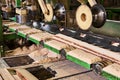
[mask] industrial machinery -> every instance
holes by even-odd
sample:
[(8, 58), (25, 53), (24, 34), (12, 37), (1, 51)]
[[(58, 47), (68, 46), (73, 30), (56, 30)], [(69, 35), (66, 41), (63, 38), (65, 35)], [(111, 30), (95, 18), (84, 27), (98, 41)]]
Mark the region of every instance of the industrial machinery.
[[(115, 73), (119, 73), (119, 69), (118, 71), (112, 67), (117, 66), (117, 68), (119, 68), (120, 60), (119, 54), (120, 50), (120, 35), (119, 31), (120, 29), (119, 27), (120, 23), (119, 21), (107, 20), (107, 13), (109, 13), (108, 9), (105, 10), (103, 6), (99, 4), (101, 0), (34, 0), (16, 0), (13, 5), (15, 5), (12, 10), (8, 8), (9, 3), (7, 1), (7, 8), (6, 6), (4, 11), (4, 5), (2, 8), (3, 13), (2, 16), (3, 19), (10, 19), (4, 15), (9, 12), (13, 11), (15, 13), (14, 15), (15, 21), (18, 23), (16, 23), (7, 24), (9, 30), (24, 38), (37, 44), (38, 45), (42, 44), (44, 47), (54, 52), (63, 56), (67, 59), (84, 67), (91, 70), (96, 72), (97, 74), (105, 76), (109, 79), (112, 77), (113, 79), (111, 80), (118, 80), (120, 79), (119, 75), (112, 73), (107, 69), (113, 69), (114, 72), (115, 70)], [(1, 27), (0, 28), (0, 37), (1, 37), (0, 41), (0, 45), (3, 45), (3, 34)], [(0, 46), (0, 52), (3, 47), (4, 46)], [(23, 25), (21, 27), (21, 24), (25, 24)], [(9, 16), (9, 17), (13, 17), (14, 16)], [(117, 12), (115, 11), (113, 10), (113, 12)], [(10, 4), (12, 3), (11, 1)]]
[[(94, 27), (100, 28), (99, 27), (103, 26), (106, 20), (106, 14), (105, 9), (101, 6), (103, 5), (98, 5), (95, 0), (88, 0), (88, 2), (90, 6), (91, 7), (88, 7), (87, 2), (83, 0), (79, 0), (77, 1), (81, 3), (81, 4), (78, 8), (76, 12), (76, 20), (78, 25), (82, 30), (86, 30), (90, 28), (92, 24)], [(65, 16), (66, 11), (65, 10), (64, 6), (61, 4), (56, 4), (55, 8), (53, 11), (52, 5), (44, 2), (43, 0), (38, 0), (39, 3), (43, 13), (46, 21), (52, 21), (53, 19), (53, 15), (55, 15), (58, 20), (61, 20), (62, 17)]]

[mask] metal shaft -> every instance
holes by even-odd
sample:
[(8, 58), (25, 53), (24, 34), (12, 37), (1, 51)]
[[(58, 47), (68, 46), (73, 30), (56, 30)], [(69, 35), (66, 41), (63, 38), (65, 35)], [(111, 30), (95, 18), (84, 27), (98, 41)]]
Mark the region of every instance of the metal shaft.
[(120, 38), (120, 22), (109, 21), (105, 21), (107, 22), (100, 28), (97, 28), (91, 27), (90, 30), (95, 33), (104, 35), (114, 37)]

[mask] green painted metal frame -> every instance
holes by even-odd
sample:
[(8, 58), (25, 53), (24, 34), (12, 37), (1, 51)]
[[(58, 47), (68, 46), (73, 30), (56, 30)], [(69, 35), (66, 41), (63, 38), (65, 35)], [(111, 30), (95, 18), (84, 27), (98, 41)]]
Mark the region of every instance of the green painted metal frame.
[(16, 7), (21, 7), (21, 0), (15, 0)]
[[(40, 43), (41, 42), (37, 40), (32, 38), (33, 37), (28, 37), (28, 40), (33, 41), (31, 42), (35, 42), (34, 43), (39, 45)], [(20, 32), (17, 32), (17, 36), (18, 35), (24, 38), (27, 38), (26, 35)], [(11, 28), (9, 28), (10, 31), (15, 32), (17, 31)]]
[(26, 38), (26, 35), (20, 32), (18, 32), (17, 35), (22, 36), (20, 37)]
[(16, 32), (14, 29), (10, 28), (8, 29), (12, 32)]
[(4, 40), (13, 40), (21, 37), (16, 34), (17, 33), (12, 32), (8, 34), (4, 34)]
[(108, 10), (109, 10), (113, 12), (120, 13), (120, 7), (114, 8), (116, 7), (109, 7), (105, 9)]
[(44, 47), (58, 54), (60, 54), (60, 51), (62, 50), (57, 50), (57, 49), (50, 46), (44, 43)]
[(117, 77), (108, 73), (104, 71), (102, 71), (102, 76), (106, 78), (108, 80), (120, 80), (120, 78)]
[(88, 63), (74, 57), (70, 55), (66, 54), (66, 58), (71, 61), (87, 69), (90, 69), (91, 68), (91, 64), (88, 64)]
[(17, 22), (16, 17), (11, 17), (13, 18), (8, 18), (11, 20), (16, 22), (16, 20)]
[(39, 41), (31, 37), (28, 37), (28, 41), (29, 40), (33, 42), (38, 45), (40, 45), (40, 42), (42, 41)]

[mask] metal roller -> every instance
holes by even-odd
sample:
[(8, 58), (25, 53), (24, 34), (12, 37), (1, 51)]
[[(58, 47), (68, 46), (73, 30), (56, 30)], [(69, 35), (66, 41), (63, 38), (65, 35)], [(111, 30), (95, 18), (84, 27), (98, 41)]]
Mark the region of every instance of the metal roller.
[(92, 64), (91, 67), (92, 69), (95, 73), (100, 75), (102, 71), (103, 68), (111, 64), (112, 64), (112, 62), (105, 60), (107, 61), (102, 61)]
[(66, 11), (64, 5), (62, 3), (58, 3), (55, 5), (54, 12), (54, 13), (57, 19), (60, 20), (64, 20), (65, 19)]
[(95, 4), (91, 9), (93, 17), (93, 20), (92, 25), (97, 28), (99, 28), (103, 26), (105, 24), (106, 20), (106, 12), (103, 6), (99, 4)]

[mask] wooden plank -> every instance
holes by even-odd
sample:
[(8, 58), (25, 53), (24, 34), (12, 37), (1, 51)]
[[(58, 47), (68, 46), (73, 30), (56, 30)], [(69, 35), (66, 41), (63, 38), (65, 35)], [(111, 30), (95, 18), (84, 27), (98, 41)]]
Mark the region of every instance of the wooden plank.
[(4, 80), (15, 80), (11, 74), (9, 73), (7, 69), (3, 68), (1, 68), (0, 71), (0, 73)]
[(57, 36), (56, 34), (54, 38), (53, 36), (53, 39), (66, 43), (75, 47), (83, 50), (95, 55), (108, 59), (112, 61), (120, 64), (120, 53), (116, 52), (113, 52), (109, 50), (101, 48), (97, 46), (95, 46), (91, 44), (89, 44), (85, 42), (72, 38), (61, 34), (57, 34)]
[(22, 80), (18, 77), (20, 76), (14, 75), (12, 76), (16, 79), (14, 80)]
[(30, 35), (28, 36), (34, 39), (39, 41), (44, 40), (46, 40), (51, 38), (55, 35), (45, 32), (41, 33), (39, 33)]
[(3, 22), (3, 25), (7, 26), (16, 25), (16, 24), (19, 25), (21, 25), (15, 22)]
[(120, 78), (120, 65), (119, 65), (115, 63), (113, 64), (112, 64), (104, 68), (103, 67), (103, 71), (104, 71), (119, 78)]
[(19, 31), (23, 30), (27, 30), (31, 28), (25, 25), (20, 25), (22, 26), (11, 27), (11, 29), (18, 30)]
[(57, 49), (58, 50), (64, 49), (68, 47), (68, 45), (61, 42), (54, 40), (49, 41), (44, 43), (52, 47)]
[(79, 49), (75, 49), (75, 50), (68, 52), (67, 54), (72, 56), (76, 58), (81, 60), (90, 64), (100, 61), (102, 61), (102, 59), (101, 58), (87, 52), (83, 51)]
[(41, 33), (43, 31), (33, 28), (28, 29), (30, 30), (26, 30), (18, 31), (26, 35), (34, 34), (37, 33)]
[[(25, 80), (39, 80), (29, 72), (27, 70), (24, 69), (15, 69), (17, 73), (17, 74), (20, 78), (24, 80), (25, 79)], [(24, 78), (24, 79), (23, 78)]]

